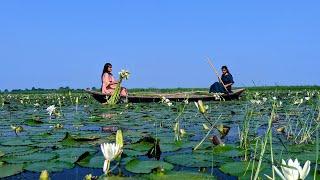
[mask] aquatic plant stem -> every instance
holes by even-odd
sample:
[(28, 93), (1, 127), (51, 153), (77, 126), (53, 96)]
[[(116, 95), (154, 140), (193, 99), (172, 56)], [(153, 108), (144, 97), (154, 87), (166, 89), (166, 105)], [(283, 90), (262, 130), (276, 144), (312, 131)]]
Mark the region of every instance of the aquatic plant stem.
[(317, 172), (319, 157), (319, 142), (320, 144), (319, 137), (319, 130), (317, 130), (316, 133), (316, 156), (315, 167), (314, 176), (314, 180), (318, 179), (317, 178)]
[(111, 105), (115, 105), (117, 102), (118, 104), (118, 102), (120, 98), (120, 94), (121, 88), (122, 79), (120, 76), (120, 79), (113, 93), (107, 102), (107, 104)]
[[(273, 148), (272, 133), (272, 128), (269, 134), (269, 138), (270, 148), (271, 162), (272, 164), (273, 166), (274, 165), (274, 161)], [(273, 179), (275, 176), (275, 171), (273, 167), (272, 165), (272, 175)]]
[(255, 180), (257, 180), (260, 173), (260, 170), (263, 158), (266, 148), (266, 147), (268, 140), (269, 134), (271, 131), (272, 121), (274, 117), (275, 113), (275, 104), (273, 104), (273, 106), (270, 118), (268, 124), (268, 128), (265, 135), (264, 139), (262, 143), (262, 147), (260, 155), (258, 164), (254, 179)]
[(210, 130), (208, 131), (206, 135), (194, 149), (195, 152), (202, 144), (207, 138), (210, 134), (211, 132), (214, 128), (214, 126), (211, 126)]
[(105, 174), (108, 175), (110, 167), (110, 160), (105, 160), (104, 164), (105, 163), (108, 163), (106, 165), (106, 169)]

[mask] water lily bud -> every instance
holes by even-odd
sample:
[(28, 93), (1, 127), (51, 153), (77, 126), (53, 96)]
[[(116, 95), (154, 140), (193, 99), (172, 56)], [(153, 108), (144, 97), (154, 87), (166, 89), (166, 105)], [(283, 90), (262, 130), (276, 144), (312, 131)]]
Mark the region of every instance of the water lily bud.
[(284, 133), (285, 131), (285, 127), (281, 127), (277, 129), (277, 132)]
[(87, 174), (89, 175), (86, 175), (84, 179), (87, 180), (92, 180), (92, 176), (93, 178), (92, 174)]
[(39, 180), (50, 180), (49, 174), (47, 170), (43, 170), (40, 175)]
[(124, 144), (123, 141), (123, 135), (121, 130), (117, 130), (116, 139), (116, 144), (119, 145), (120, 148), (122, 148)]
[(203, 124), (203, 128), (206, 130), (209, 130), (209, 127), (205, 124)]
[(187, 133), (186, 132), (184, 129), (180, 129), (180, 133), (183, 135)]
[(196, 103), (197, 109), (198, 107), (199, 112), (203, 114), (206, 113), (206, 107), (204, 105), (202, 100), (200, 100)]
[(212, 137), (212, 143), (215, 145), (223, 145), (224, 144), (221, 139), (217, 136), (216, 135)]
[(174, 130), (175, 132), (178, 131), (179, 127), (179, 123), (176, 123), (174, 127)]

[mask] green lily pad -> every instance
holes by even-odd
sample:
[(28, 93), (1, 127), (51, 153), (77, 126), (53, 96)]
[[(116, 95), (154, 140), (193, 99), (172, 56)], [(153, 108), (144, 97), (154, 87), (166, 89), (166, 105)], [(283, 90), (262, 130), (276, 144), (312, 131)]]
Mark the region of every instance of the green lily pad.
[(164, 160), (167, 162), (178, 165), (188, 167), (197, 167), (195, 168), (202, 167), (212, 167), (212, 166), (216, 167), (219, 163), (227, 161), (226, 158), (222, 158), (217, 156), (213, 156), (213, 157), (207, 154), (194, 154), (189, 153), (191, 154), (178, 154), (165, 157)]
[[(246, 176), (250, 174), (251, 174), (252, 168), (252, 163), (246, 162), (230, 162), (232, 163), (227, 163), (223, 164), (220, 168), (221, 171), (227, 174), (231, 174), (230, 175), (239, 177)], [(260, 170), (262, 171), (266, 168), (264, 167), (266, 166), (262, 165)], [(257, 161), (255, 164), (257, 165)]]
[(71, 135), (71, 134), (67, 132), (63, 140), (61, 141), (62, 145), (66, 146), (70, 146), (77, 147), (81, 146), (81, 143), (89, 141), (94, 141), (100, 139), (100, 137), (95, 135)]
[(135, 180), (138, 178), (130, 177), (126, 177), (112, 176), (108, 175), (110, 176), (106, 175), (103, 175), (99, 177), (98, 180)]
[(182, 146), (180, 146), (176, 144), (170, 143), (172, 144), (166, 143), (162, 144), (160, 144), (160, 148), (162, 152), (172, 152), (177, 151), (182, 148), (180, 147)]
[(23, 172), (23, 164), (4, 164), (0, 165), (0, 178), (3, 178), (12, 176), (20, 173)]
[(91, 154), (93, 154), (97, 151), (95, 149), (85, 148), (68, 148), (64, 149), (60, 149), (55, 151), (53, 151), (59, 155), (59, 156), (58, 160), (60, 161), (72, 163), (78, 162), (77, 161), (85, 158)]
[[(46, 133), (39, 134), (31, 136), (31, 138), (30, 139), (35, 142), (39, 142), (53, 143), (58, 142), (63, 140), (65, 136), (65, 133), (54, 133), (54, 134), (46, 132)], [(35, 144), (37, 145), (39, 143)]]
[(46, 153), (42, 152), (44, 153), (35, 153), (27, 155), (17, 156), (13, 156), (3, 157), (2, 160), (3, 161), (14, 164), (27, 163), (35, 162), (46, 161), (51, 160), (57, 157), (57, 154), (55, 153), (49, 153), (51, 152)]
[(4, 156), (5, 154), (5, 152), (4, 154), (1, 150), (0, 153), (0, 157)]
[[(294, 159), (298, 159), (300, 163), (301, 164), (309, 160), (310, 161), (313, 163), (317, 162), (316, 161), (316, 159), (319, 159), (320, 159), (320, 155), (319, 154), (318, 158), (317, 157), (317, 155), (315, 153), (311, 152), (307, 153), (301, 153), (296, 156), (292, 157), (293, 161)], [(320, 162), (319, 163), (320, 165)]]
[(167, 171), (169, 171), (173, 169), (174, 167), (173, 165), (166, 162), (160, 161), (143, 161), (135, 159), (127, 163), (125, 167), (127, 171), (134, 173), (141, 174), (146, 174), (152, 172), (152, 170), (156, 169), (157, 168), (162, 168)]
[(225, 146), (218, 146), (213, 149), (213, 153), (217, 155), (228, 157), (238, 157), (243, 156), (245, 152), (240, 148), (233, 146), (227, 145)]
[(77, 162), (77, 164), (83, 167), (92, 168), (102, 168), (105, 160), (103, 156), (104, 155), (99, 155), (95, 154), (97, 155), (90, 155), (83, 159)]
[(7, 139), (7, 141), (1, 143), (1, 145), (6, 146), (23, 146), (35, 144), (33, 142), (28, 139), (22, 138), (16, 137), (18, 138), (13, 138)]
[(7, 155), (20, 155), (31, 154), (27, 152), (30, 152), (32, 153), (38, 151), (38, 149), (37, 148), (33, 148), (28, 146), (0, 146), (0, 150)]
[(147, 175), (142, 176), (147, 179), (157, 180), (172, 179), (179, 179), (196, 180), (213, 180), (217, 179), (217, 178), (208, 174), (195, 173), (191, 172), (177, 172), (173, 171), (175, 172), (162, 173), (158, 173)]
[(33, 119), (29, 119), (25, 121), (24, 122), (24, 123), (30, 126), (34, 126), (43, 124), (45, 122), (38, 120)]
[(123, 153), (128, 156), (133, 157), (141, 156), (146, 154), (146, 152), (134, 151), (135, 150), (125, 149)]
[(139, 143), (134, 144), (126, 145), (126, 148), (141, 152), (146, 152), (151, 149), (154, 145), (153, 143), (145, 142), (144, 141)]
[(50, 172), (60, 172), (66, 169), (71, 169), (75, 166), (74, 165), (73, 163), (65, 162), (54, 160), (50, 161), (40, 162), (27, 164), (24, 169), (29, 171), (36, 172), (40, 172), (44, 170), (46, 170)]

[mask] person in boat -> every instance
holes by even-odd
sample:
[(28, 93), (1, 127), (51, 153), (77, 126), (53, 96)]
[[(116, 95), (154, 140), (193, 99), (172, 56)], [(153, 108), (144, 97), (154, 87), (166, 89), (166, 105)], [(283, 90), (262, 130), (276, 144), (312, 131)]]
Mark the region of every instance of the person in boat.
[[(222, 69), (222, 74), (221, 79), (223, 83), (223, 84), (220, 82), (216, 82), (212, 85), (211, 86), (209, 92), (212, 93), (231, 93), (232, 86), (234, 83), (233, 78), (230, 72), (229, 71), (227, 66), (222, 66), (221, 71)], [(226, 90), (227, 88), (228, 92)]]
[[(115, 79), (112, 73), (112, 64), (108, 63), (107, 62), (104, 66), (103, 71), (101, 77), (102, 85), (101, 90), (102, 88), (102, 93), (108, 95), (112, 95), (114, 92), (119, 82)], [(126, 88), (122, 87), (121, 86), (120, 96), (122, 97), (126, 97), (128, 96), (128, 92)]]

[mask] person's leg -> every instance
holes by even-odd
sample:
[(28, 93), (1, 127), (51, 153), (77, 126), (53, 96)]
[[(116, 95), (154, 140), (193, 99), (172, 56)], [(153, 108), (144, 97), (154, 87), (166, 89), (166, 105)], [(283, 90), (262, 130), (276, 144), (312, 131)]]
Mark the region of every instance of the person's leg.
[(120, 95), (125, 97), (128, 96), (128, 92), (126, 88), (122, 87), (121, 88)]
[(215, 93), (219, 92), (219, 88), (220, 84), (217, 82), (216, 82), (212, 85), (211, 85), (209, 93)]

